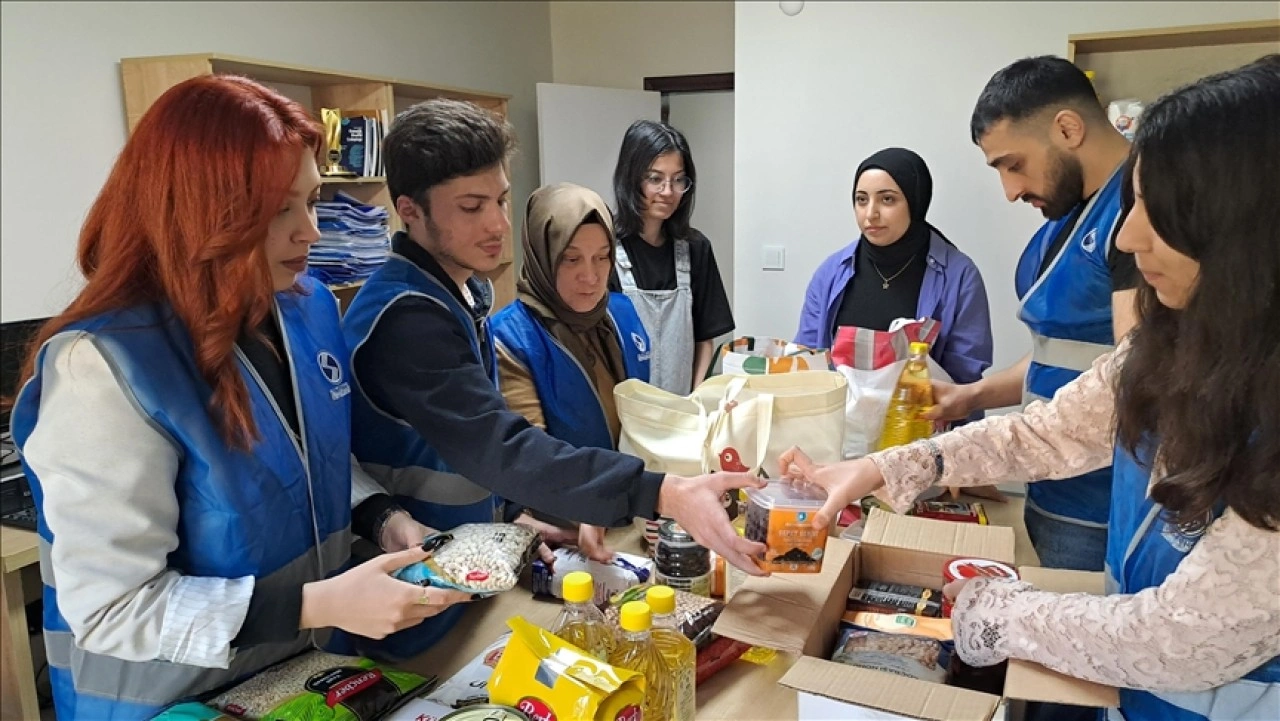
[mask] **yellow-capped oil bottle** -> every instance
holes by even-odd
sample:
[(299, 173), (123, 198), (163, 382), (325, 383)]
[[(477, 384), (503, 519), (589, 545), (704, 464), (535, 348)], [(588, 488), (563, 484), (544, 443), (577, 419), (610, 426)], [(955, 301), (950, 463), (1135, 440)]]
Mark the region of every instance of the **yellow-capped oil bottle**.
[(562, 593), (565, 603), (550, 632), (590, 655), (607, 662), (612, 649), (614, 635), (602, 612), (594, 603), (594, 580), (588, 572), (576, 571), (565, 575), (562, 584)]
[(642, 601), (632, 601), (621, 606), (619, 622), (622, 631), (609, 660), (612, 665), (640, 673), (645, 677), (646, 687), (643, 709), (643, 721), (671, 721), (670, 711), (673, 699), (672, 674), (651, 634), (652, 614), (649, 605)]
[(696, 709), (695, 693), (696, 679), (696, 646), (680, 631), (676, 613), (675, 590), (666, 586), (653, 586), (646, 592), (646, 600), (652, 612), (652, 638), (668, 668), (672, 682), (672, 706), (667, 716), (670, 721), (694, 721)]
[(890, 398), (879, 443), (878, 450), (907, 444), (933, 435), (934, 424), (932, 420), (921, 418), (920, 414), (934, 405), (932, 386), (927, 361), (930, 344), (922, 342), (912, 342), (909, 347), (910, 355)]

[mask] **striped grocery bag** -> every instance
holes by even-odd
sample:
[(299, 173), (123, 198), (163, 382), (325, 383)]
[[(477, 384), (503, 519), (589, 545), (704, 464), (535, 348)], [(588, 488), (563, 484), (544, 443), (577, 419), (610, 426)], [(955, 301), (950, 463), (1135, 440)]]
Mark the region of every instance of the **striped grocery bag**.
[(940, 332), (940, 325), (936, 320), (929, 318), (917, 319), (901, 319), (893, 323), (888, 331), (880, 331), (850, 326), (837, 327), (830, 355), (835, 366), (847, 366), (853, 369), (867, 371), (876, 370), (897, 362), (906, 360), (909, 356), (909, 347), (912, 342), (926, 342), (932, 347)]

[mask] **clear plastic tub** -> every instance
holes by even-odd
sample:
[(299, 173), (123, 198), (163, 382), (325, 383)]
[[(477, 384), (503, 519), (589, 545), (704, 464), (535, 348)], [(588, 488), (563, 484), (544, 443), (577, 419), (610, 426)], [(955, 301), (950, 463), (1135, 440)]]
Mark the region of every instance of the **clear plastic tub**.
[(821, 569), (829, 529), (816, 529), (812, 527), (812, 516), (821, 508), (827, 497), (825, 490), (813, 484), (784, 481), (771, 481), (762, 489), (744, 489), (748, 500), (744, 535), (747, 539), (764, 543), (767, 547), (764, 556), (756, 559), (762, 569), (772, 572), (799, 573), (818, 573)]

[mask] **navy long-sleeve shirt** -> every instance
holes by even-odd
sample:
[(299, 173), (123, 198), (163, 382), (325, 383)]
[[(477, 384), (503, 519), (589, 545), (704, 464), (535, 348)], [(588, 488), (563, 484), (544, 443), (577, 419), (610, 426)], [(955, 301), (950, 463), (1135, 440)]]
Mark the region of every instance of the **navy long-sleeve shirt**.
[[(443, 306), (411, 295), (392, 302), (351, 362), (371, 402), (411, 425), (458, 473), (510, 501), (577, 522), (610, 527), (628, 524), (633, 517), (654, 518), (662, 475), (645, 471), (641, 459), (599, 448), (576, 448), (530, 425), (524, 417), (509, 410), (502, 395), (489, 379), (486, 364), (473, 353), (467, 331)], [(394, 251), (423, 269), (452, 291), (465, 308), (471, 305), (433, 257), (401, 232), (393, 240)], [(491, 343), (486, 324), (487, 302), (471, 311), (482, 345)], [(472, 283), (473, 295), (480, 299), (480, 285)]]

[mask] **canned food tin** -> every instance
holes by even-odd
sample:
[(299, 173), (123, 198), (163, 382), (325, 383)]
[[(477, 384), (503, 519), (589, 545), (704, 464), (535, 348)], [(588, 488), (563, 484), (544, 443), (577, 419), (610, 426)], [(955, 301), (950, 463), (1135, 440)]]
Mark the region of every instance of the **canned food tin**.
[(960, 579), (977, 578), (1000, 578), (1016, 580), (1020, 577), (1016, 570), (1006, 564), (986, 559), (957, 557), (950, 560), (944, 565), (943, 574), (945, 582), (949, 583)]
[(490, 704), (480, 704), (465, 707), (443, 717), (440, 721), (530, 721), (529, 717), (517, 709), (509, 706)]

